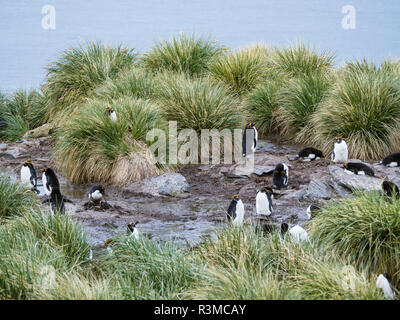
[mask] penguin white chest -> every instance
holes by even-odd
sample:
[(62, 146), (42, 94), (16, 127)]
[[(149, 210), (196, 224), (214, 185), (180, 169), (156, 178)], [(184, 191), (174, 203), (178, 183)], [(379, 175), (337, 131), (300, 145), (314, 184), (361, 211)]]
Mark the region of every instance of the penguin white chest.
[(256, 150), (258, 138), (258, 133), (256, 128), (254, 127), (253, 126), (254, 134), (254, 139), (252, 147), (252, 151), (255, 152)]
[(93, 199), (95, 201), (100, 201), (103, 197), (103, 196), (99, 190), (95, 190), (94, 192), (89, 195), (89, 198)]
[(135, 227), (133, 231), (132, 232), (132, 236), (137, 240), (139, 240), (139, 233), (137, 228)]
[(385, 299), (389, 299), (391, 300), (395, 299), (395, 295), (392, 289), (388, 280), (381, 274), (380, 274), (377, 279), (376, 284), (377, 288), (381, 289), (383, 291)]
[(29, 167), (25, 166), (22, 166), (21, 169), (21, 181), (24, 182), (28, 183), (30, 188), (32, 188), (35, 186), (31, 183), (30, 178), (31, 180), (31, 173)]
[(300, 226), (298, 225), (296, 225), (289, 230), (289, 232), (292, 237), (294, 242), (307, 241), (308, 239), (308, 235), (307, 231)]
[(341, 143), (339, 143), (335, 142), (334, 147), (334, 149), (332, 155), (332, 161), (335, 162), (347, 162), (348, 160), (348, 150), (347, 145), (345, 141), (341, 141)]
[(45, 173), (43, 173), (42, 176), (42, 183), (44, 188), (45, 194), (49, 196), (51, 193), (51, 186), (48, 187), (47, 184), (47, 178)]
[(236, 217), (233, 221), (233, 225), (237, 226), (241, 226), (243, 224), (244, 214), (244, 206), (242, 200), (240, 200), (237, 202), (236, 209)]
[(257, 215), (264, 215), (268, 216), (271, 215), (272, 211), (272, 204), (270, 204), (270, 202), (265, 192), (258, 192), (256, 198), (256, 211)]
[(286, 185), (288, 184), (289, 173), (289, 169), (287, 165), (285, 164), (283, 164), (284, 169), (286, 177), (285, 178), (283, 184)]
[(115, 111), (111, 111), (113, 112), (110, 112), (109, 116), (111, 120), (111, 121), (116, 122), (117, 120), (117, 116)]

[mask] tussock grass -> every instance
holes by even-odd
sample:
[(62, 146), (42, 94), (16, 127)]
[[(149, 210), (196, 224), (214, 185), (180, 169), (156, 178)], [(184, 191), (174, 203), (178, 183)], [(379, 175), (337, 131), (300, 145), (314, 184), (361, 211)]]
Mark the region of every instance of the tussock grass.
[(315, 135), (312, 140), (314, 144), (320, 146), (326, 153), (330, 149), (334, 138), (341, 135), (347, 143), (350, 157), (362, 159), (380, 159), (388, 154), (399, 150), (399, 139), (398, 134), (400, 122), (400, 88), (399, 75), (389, 68), (378, 68), (374, 64), (365, 62), (350, 63), (339, 72), (340, 76), (328, 96), (313, 115), (311, 120), (315, 127)]
[(378, 192), (372, 192), (368, 193), (357, 193), (355, 197), (333, 202), (320, 213), (312, 222), (311, 236), (319, 245), (323, 245), (327, 250), (340, 256), (346, 259), (360, 270), (366, 270), (369, 275), (375, 275), (386, 272), (391, 274), (396, 285), (398, 285), (400, 280), (400, 263), (398, 258), (400, 249), (400, 201), (393, 199), (387, 202)]
[(283, 88), (280, 93), (279, 102), (279, 109), (277, 112), (277, 121), (281, 127), (281, 132), (288, 137), (293, 138), (300, 142), (306, 142), (315, 134), (310, 119), (318, 107), (319, 104), (327, 94), (333, 82), (330, 75), (317, 73), (291, 79)]
[(145, 239), (138, 241), (131, 237), (122, 236), (116, 239), (112, 254), (106, 255), (104, 261), (104, 269), (109, 275), (120, 289), (124, 299), (177, 299), (183, 289), (189, 287), (194, 280), (194, 270), (198, 267), (192, 263), (191, 258), (183, 247), (177, 245), (170, 242), (162, 244)]
[(184, 73), (190, 76), (204, 74), (208, 69), (211, 60), (225, 51), (225, 48), (216, 41), (209, 39), (201, 38), (197, 38), (193, 35), (183, 34), (177, 37), (174, 37), (169, 41), (164, 40), (156, 43), (149, 52), (145, 53), (142, 58), (141, 63), (144, 68), (153, 72), (168, 71)]
[(92, 95), (92, 98), (101, 99), (111, 102), (122, 97), (128, 96), (129, 97), (147, 99), (152, 96), (154, 83), (153, 78), (146, 70), (135, 67), (133, 67), (119, 73), (118, 77), (114, 79), (108, 79), (101, 85), (95, 89)]
[(136, 60), (136, 54), (131, 50), (120, 45), (115, 48), (104, 45), (99, 42), (89, 42), (76, 47), (71, 47), (64, 51), (60, 58), (50, 64), (47, 68), (47, 73), (46, 82), (43, 87), (43, 91), (45, 96), (45, 122), (54, 121), (58, 122), (69, 117), (84, 99), (90, 95), (94, 88), (108, 79), (114, 79), (120, 71), (133, 65)]
[[(56, 157), (64, 175), (74, 183), (99, 182), (107, 182), (122, 185), (158, 174), (162, 172), (158, 167), (153, 155), (148, 149), (145, 141), (147, 132), (160, 125), (162, 121), (157, 106), (148, 101), (126, 97), (115, 100), (111, 103), (107, 101), (94, 99), (87, 102), (83, 108), (58, 131), (58, 137), (55, 147)], [(118, 121), (113, 123), (105, 113), (106, 107), (110, 105), (117, 112)]]
[(35, 209), (39, 209), (39, 204), (36, 195), (32, 191), (26, 188), (26, 186), (16, 182), (15, 183), (10, 181), (9, 177), (8, 177), (0, 173), (0, 224), (4, 222), (7, 219), (18, 216), (22, 216), (26, 214), (31, 208)]
[(7, 122), (8, 126), (0, 131), (0, 137), (9, 141), (15, 141), (21, 139), (24, 134), (29, 130), (36, 128), (42, 124), (43, 112), (43, 97), (41, 93), (35, 90), (26, 91), (22, 90), (18, 90), (8, 99), (4, 98), (0, 104), (1, 120)]
[(256, 44), (256, 45), (238, 50), (218, 57), (213, 61), (210, 67), (210, 73), (213, 79), (225, 85), (237, 95), (241, 95), (246, 93), (255, 88), (259, 84), (264, 82), (268, 76), (273, 78), (275, 76), (271, 74), (270, 50), (265, 45), (261, 44)]
[(202, 129), (233, 129), (241, 126), (239, 101), (233, 96), (228, 93), (226, 89), (218, 85), (213, 85), (211, 81), (206, 78), (200, 79), (193, 79), (181, 74), (164, 73), (158, 77), (157, 82), (156, 98), (161, 108), (164, 118), (169, 121), (177, 121), (178, 130), (187, 128), (191, 128), (198, 132)]
[(333, 66), (335, 55), (326, 51), (321, 52), (320, 54), (310, 47), (310, 46), (300, 42), (298, 42), (288, 47), (276, 48), (273, 57), (273, 68), (284, 73), (291, 78), (296, 77), (309, 76), (318, 73), (322, 73), (329, 72)]

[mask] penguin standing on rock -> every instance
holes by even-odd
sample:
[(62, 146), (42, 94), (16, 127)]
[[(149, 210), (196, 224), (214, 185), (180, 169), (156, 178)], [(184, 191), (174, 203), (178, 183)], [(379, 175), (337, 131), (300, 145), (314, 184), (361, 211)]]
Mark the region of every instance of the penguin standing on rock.
[(383, 273), (378, 276), (376, 282), (376, 286), (383, 291), (385, 299), (394, 300), (396, 295), (395, 292), (395, 291), (392, 285), (392, 280), (391, 276), (387, 273)]
[(245, 210), (244, 212), (244, 205), (242, 201), (237, 194), (233, 196), (232, 200), (228, 209), (227, 216), (228, 220), (232, 222), (234, 226), (241, 226), (243, 223)]
[(385, 157), (381, 162), (380, 160), (380, 164), (391, 167), (396, 167), (400, 166), (400, 153), (393, 153)]
[(256, 123), (252, 122), (251, 122), (246, 125), (246, 126), (244, 130), (242, 141), (242, 153), (243, 157), (245, 157), (251, 152), (247, 149), (248, 145), (247, 143), (247, 139), (251, 139), (248, 141), (251, 141), (250, 147), (252, 152), (254, 153), (256, 149), (257, 145), (258, 137), (258, 133), (256, 127), (255, 128)]
[(340, 137), (335, 139), (334, 145), (332, 153), (332, 161), (336, 163), (337, 162), (347, 162), (348, 160), (348, 148), (346, 143), (343, 139), (343, 138)]
[(289, 169), (287, 165), (283, 163), (278, 163), (275, 168), (273, 172), (273, 188), (277, 189), (281, 189), (282, 188), (287, 187), (288, 183), (289, 173)]
[(106, 113), (109, 117), (112, 122), (116, 122), (117, 121), (117, 117), (116, 113), (112, 107), (110, 106), (109, 105), (106, 109)]
[(51, 168), (46, 168), (43, 170), (42, 179), (43, 185), (46, 195), (50, 196), (49, 198), (44, 200), (42, 203), (51, 203), (51, 211), (53, 215), (57, 212), (61, 214), (65, 214), (65, 207), (64, 202), (74, 203), (62, 195), (60, 191), (60, 185), (57, 177), (54, 172)]
[(28, 159), (27, 161), (25, 161), (21, 168), (20, 174), (21, 178), (21, 181), (24, 182), (28, 183), (29, 188), (38, 194), (41, 193), (37, 189), (37, 177), (36, 172), (33, 165), (32, 164)]
[(257, 215), (270, 216), (273, 211), (272, 198), (273, 200), (273, 192), (272, 188), (268, 187), (265, 187), (257, 193), (256, 200), (256, 211)]
[(344, 168), (346, 173), (352, 174), (361, 175), (375, 176), (375, 174), (372, 168), (371, 168), (367, 165), (363, 163), (351, 162), (343, 164), (343, 168)]
[(323, 154), (322, 151), (312, 147), (308, 147), (303, 149), (296, 155), (295, 160), (302, 158), (304, 162), (305, 161), (319, 160), (319, 159), (323, 158)]
[(104, 195), (105, 191), (104, 186), (103, 186), (99, 184), (94, 184), (96, 185), (93, 185), (89, 192), (88, 196), (90, 201), (97, 203), (101, 202), (104, 198)]

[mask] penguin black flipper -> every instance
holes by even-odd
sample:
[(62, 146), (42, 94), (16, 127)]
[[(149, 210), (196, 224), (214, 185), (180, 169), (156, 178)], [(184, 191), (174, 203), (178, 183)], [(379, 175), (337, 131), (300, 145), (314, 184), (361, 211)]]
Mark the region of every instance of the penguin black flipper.
[(65, 197), (63, 197), (63, 202), (72, 203), (72, 204), (75, 203), (71, 200)]
[(236, 217), (236, 205), (237, 203), (233, 200), (232, 200), (228, 209), (227, 216), (228, 220), (232, 220), (233, 221)]

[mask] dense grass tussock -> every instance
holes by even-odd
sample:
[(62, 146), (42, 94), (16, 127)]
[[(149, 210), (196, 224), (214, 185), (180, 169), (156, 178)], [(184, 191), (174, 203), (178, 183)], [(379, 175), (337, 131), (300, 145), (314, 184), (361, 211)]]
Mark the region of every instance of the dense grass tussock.
[(132, 67), (119, 73), (118, 77), (114, 79), (108, 79), (101, 85), (95, 89), (92, 95), (92, 98), (101, 99), (110, 101), (126, 96), (136, 98), (148, 99), (152, 96), (154, 83), (152, 75), (148, 72), (142, 69), (136, 67)]
[(400, 282), (400, 262), (398, 258), (400, 253), (400, 201), (393, 199), (390, 201), (385, 201), (384, 197), (375, 192), (368, 193), (360, 193), (355, 197), (334, 202), (328, 207), (323, 210), (312, 222), (311, 236), (318, 243), (324, 246), (328, 250), (347, 259), (359, 269), (368, 271), (369, 275), (375, 275), (386, 272), (392, 275), (394, 282), (398, 286)]
[(228, 229), (219, 234), (217, 240), (208, 242), (200, 245), (195, 249), (195, 257), (208, 267), (201, 271), (193, 288), (185, 292), (184, 297), (199, 299), (338, 299), (382, 299), (382, 294), (375, 286), (374, 280), (370, 281), (366, 275), (347, 265), (344, 260), (334, 255), (329, 251), (315, 249), (311, 244), (294, 244), (288, 236), (283, 241), (277, 233), (264, 237), (254, 232), (252, 227)]
[[(161, 125), (162, 121), (157, 107), (149, 101), (125, 97), (115, 100), (111, 104), (103, 100), (91, 100), (86, 103), (81, 110), (74, 115), (57, 133), (58, 138), (55, 147), (55, 155), (65, 177), (74, 183), (99, 182), (108, 182), (123, 185), (159, 174), (163, 171), (157, 167), (156, 161), (146, 145), (146, 135), (148, 131)], [(105, 111), (107, 106), (111, 106), (117, 114), (117, 122), (112, 122)]]
[(279, 108), (277, 112), (277, 121), (283, 134), (300, 142), (307, 142), (314, 134), (313, 126), (310, 120), (311, 117), (317, 109), (319, 104), (328, 93), (333, 82), (331, 76), (327, 74), (321, 74), (317, 73), (290, 79), (280, 92), (279, 101)]
[(319, 54), (304, 43), (299, 42), (288, 47), (281, 48), (277, 48), (273, 57), (273, 68), (284, 73), (289, 77), (309, 76), (316, 73), (321, 73), (330, 72), (333, 66), (335, 55), (326, 51)]
[(326, 151), (330, 150), (333, 139), (338, 136), (342, 136), (347, 142), (350, 157), (362, 159), (380, 159), (389, 154), (399, 150), (399, 138), (398, 134), (400, 123), (400, 75), (391, 68), (385, 67), (379, 68), (372, 64), (362, 63), (350, 63), (340, 71), (340, 76), (327, 97), (312, 117), (312, 121), (315, 126), (315, 135), (312, 141)]
[(199, 79), (191, 79), (181, 74), (164, 73), (158, 77), (157, 82), (156, 98), (161, 108), (164, 118), (169, 121), (177, 121), (178, 130), (187, 128), (191, 128), (198, 132), (202, 129), (232, 129), (241, 127), (241, 118), (238, 100), (228, 93), (226, 89), (218, 85), (213, 85), (211, 81), (207, 78)]
[(3, 102), (0, 102), (0, 120), (8, 122), (8, 126), (0, 131), (0, 138), (10, 141), (15, 141), (21, 139), (24, 134), (29, 130), (33, 129), (41, 125), (44, 114), (43, 111), (43, 101), (44, 99), (41, 93), (35, 90), (26, 91), (22, 90), (17, 90), (9, 99), (3, 98)]
[(58, 60), (50, 64), (47, 68), (47, 77), (43, 90), (45, 97), (45, 121), (59, 121), (70, 116), (79, 103), (85, 98), (89, 96), (94, 88), (106, 80), (115, 78), (120, 71), (133, 65), (136, 60), (136, 54), (131, 50), (120, 45), (115, 48), (104, 45), (98, 42), (92, 42), (75, 48), (72, 47), (66, 50)]
[(10, 181), (9, 177), (1, 174), (0, 175), (0, 224), (4, 222), (4, 219), (8, 219), (13, 217), (25, 215), (30, 208), (37, 209), (39, 206), (35, 193), (30, 190), (25, 186), (19, 183), (15, 183)]
[(258, 86), (247, 95), (245, 97), (243, 103), (244, 108), (248, 114), (247, 118), (249, 122), (256, 122), (256, 127), (260, 134), (266, 136), (269, 134), (278, 132), (276, 118), (279, 105), (279, 99), (282, 82), (276, 81), (272, 81)]
[(184, 73), (190, 76), (204, 74), (208, 69), (211, 60), (225, 51), (224, 47), (218, 44), (218, 42), (210, 39), (196, 38), (192, 35), (183, 34), (178, 37), (174, 37), (169, 41), (164, 40), (156, 43), (150, 51), (144, 54), (141, 61), (143, 66), (148, 70), (153, 72), (168, 71)]
[(57, 284), (59, 275), (63, 276), (72, 272), (83, 272), (89, 256), (89, 246), (84, 234), (78, 225), (67, 216), (58, 216), (44, 215), (41, 211), (31, 210), (23, 216), (9, 221), (6, 225), (0, 226), (0, 297), (8, 299), (38, 299), (48, 290), (53, 290)]
[(120, 236), (116, 241), (112, 248), (112, 253), (105, 255), (103, 268), (118, 288), (119, 288), (124, 299), (176, 299), (180, 297), (180, 293), (186, 288), (190, 287), (194, 280), (194, 271), (201, 267), (194, 264), (191, 257), (184, 248), (171, 242), (162, 244), (144, 238), (138, 241), (132, 237)]
[(256, 45), (223, 55), (220, 56), (214, 60), (210, 66), (210, 72), (213, 79), (224, 84), (237, 95), (241, 95), (247, 93), (261, 83), (265, 81), (268, 75), (269, 80), (275, 76), (271, 73), (270, 50), (265, 45), (257, 44)]

